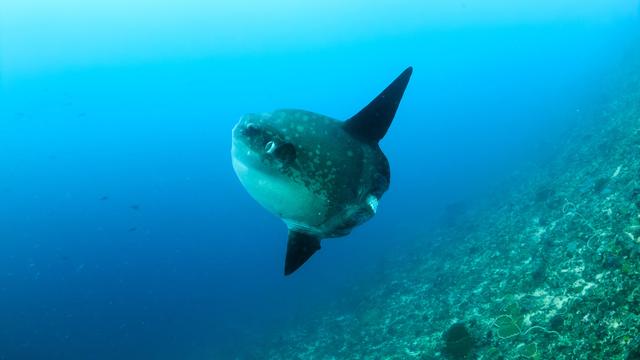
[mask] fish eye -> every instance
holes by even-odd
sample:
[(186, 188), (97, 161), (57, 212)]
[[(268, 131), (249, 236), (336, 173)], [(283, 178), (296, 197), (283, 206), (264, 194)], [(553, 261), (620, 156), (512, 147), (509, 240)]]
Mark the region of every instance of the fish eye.
[(274, 155), (285, 163), (292, 163), (296, 158), (296, 149), (294, 145), (290, 143), (284, 143), (277, 147), (274, 151)]
[(265, 149), (266, 153), (270, 154), (274, 152), (276, 148), (275, 142), (273, 141), (268, 141), (265, 145)]

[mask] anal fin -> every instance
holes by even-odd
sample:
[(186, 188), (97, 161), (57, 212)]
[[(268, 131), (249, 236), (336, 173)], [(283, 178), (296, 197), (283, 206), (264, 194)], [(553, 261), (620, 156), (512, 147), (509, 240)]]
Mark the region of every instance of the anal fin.
[(284, 274), (286, 275), (290, 275), (302, 266), (316, 251), (320, 249), (320, 238), (304, 233), (290, 230), (288, 236), (288, 240)]

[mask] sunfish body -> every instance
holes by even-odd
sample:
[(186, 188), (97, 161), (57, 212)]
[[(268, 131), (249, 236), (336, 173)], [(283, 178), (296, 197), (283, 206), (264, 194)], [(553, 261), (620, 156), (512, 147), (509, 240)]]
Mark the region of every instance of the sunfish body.
[(239, 180), (253, 198), (265, 208), (282, 219), (289, 229), (284, 275), (292, 274), (319, 249), (321, 239), (345, 236), (355, 227), (371, 218), (376, 212), (379, 200), (389, 186), (390, 178), (389, 163), (377, 144), (385, 135), (393, 119), (412, 72), (410, 66), (369, 104), (358, 113), (346, 121), (339, 121), (323, 115), (301, 110), (277, 110), (270, 113), (248, 114), (242, 117), (232, 131), (232, 163)]

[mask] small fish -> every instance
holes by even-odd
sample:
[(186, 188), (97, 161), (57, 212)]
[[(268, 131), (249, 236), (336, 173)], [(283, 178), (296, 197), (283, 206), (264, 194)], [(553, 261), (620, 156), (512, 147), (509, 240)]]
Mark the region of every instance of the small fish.
[(109, 199), (109, 196), (105, 195), (103, 195), (100, 199), (100, 201), (105, 201)]
[(130, 209), (137, 211), (140, 210), (140, 205), (136, 204), (134, 204), (130, 206)]

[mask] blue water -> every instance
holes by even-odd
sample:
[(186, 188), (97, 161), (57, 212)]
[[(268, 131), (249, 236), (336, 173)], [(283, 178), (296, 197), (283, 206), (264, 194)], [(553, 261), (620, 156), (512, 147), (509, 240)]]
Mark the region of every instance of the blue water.
[[(530, 164), (543, 163), (558, 141), (582, 120), (580, 116), (607, 93), (600, 85), (625, 54), (635, 33), (638, 7), (634, 1), (602, 1), (587, 7), (577, 2), (516, 6), (494, 1), (451, 7), (444, 4), (411, 2), (342, 5), (330, 2), (318, 8), (279, 1), (268, 11), (249, 1), (219, 8), (197, 1), (156, 6), (142, 2), (130, 9), (122, 2), (85, 5), (69, 0), (56, 7), (44, 4), (32, 12), (27, 4), (7, 4), (0, 49), (0, 359), (231, 359), (339, 301), (355, 287), (376, 286), (370, 281), (389, 254), (401, 254), (424, 230), (440, 221), (443, 210), (453, 203), (473, 204), (519, 169)], [(356, 113), (409, 64), (416, 69), (392, 127), (381, 145), (391, 164), (392, 182), (375, 218), (346, 238), (324, 241), (322, 250), (290, 278), (282, 275), (286, 238), (286, 227), (251, 199), (237, 180), (230, 165), (230, 130), (242, 113), (301, 107), (343, 120)]]

